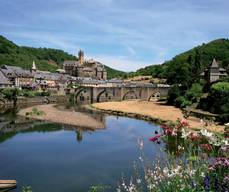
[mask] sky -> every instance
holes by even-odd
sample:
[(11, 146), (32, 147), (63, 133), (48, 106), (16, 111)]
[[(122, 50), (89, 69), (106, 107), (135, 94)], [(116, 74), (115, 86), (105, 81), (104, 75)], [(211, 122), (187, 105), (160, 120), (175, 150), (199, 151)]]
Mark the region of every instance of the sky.
[(229, 38), (229, 0), (0, 0), (0, 35), (2, 35), (19, 45), (38, 47), (43, 47), (61, 49), (69, 53), (76, 55), (79, 49), (83, 49), (88, 60), (92, 58), (116, 69), (127, 71), (132, 71), (148, 65), (159, 64), (174, 57), (176, 55), (197, 46), (219, 38)]

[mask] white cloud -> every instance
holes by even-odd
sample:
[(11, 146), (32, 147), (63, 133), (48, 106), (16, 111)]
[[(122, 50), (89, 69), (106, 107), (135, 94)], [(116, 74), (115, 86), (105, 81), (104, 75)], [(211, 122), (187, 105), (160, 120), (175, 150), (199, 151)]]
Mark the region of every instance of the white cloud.
[(125, 56), (120, 56), (102, 55), (90, 55), (85, 57), (88, 59), (94, 58), (93, 59), (102, 63), (110, 67), (115, 69), (124, 71), (128, 72), (135, 71), (140, 68), (157, 63), (162, 63), (162, 61), (157, 60), (150, 62), (142, 62), (142, 60), (135, 60), (131, 58), (129, 58)]
[(32, 42), (30, 45), (51, 47), (63, 49), (71, 53), (75, 53), (80, 48), (86, 49), (86, 54), (91, 55), (114, 68), (131, 71), (149, 64), (157, 64), (169, 59), (178, 54), (195, 46), (214, 39), (228, 36), (229, 27), (228, 23), (229, 15), (227, 8), (229, 5), (229, 0), (202, 0), (198, 1), (192, 0), (183, 1), (183, 0), (164, 1), (154, 0), (150, 1), (146, 0), (139, 1), (135, 0), (54, 0), (48, 1), (44, 0), (29, 2), (31, 1), (21, 1), (24, 3), (18, 3), (19, 0), (8, 0), (4, 5), (12, 5), (4, 13), (4, 8), (0, 14), (0, 25), (2, 33), (16, 40), (20, 39), (20, 44), (24, 42)]

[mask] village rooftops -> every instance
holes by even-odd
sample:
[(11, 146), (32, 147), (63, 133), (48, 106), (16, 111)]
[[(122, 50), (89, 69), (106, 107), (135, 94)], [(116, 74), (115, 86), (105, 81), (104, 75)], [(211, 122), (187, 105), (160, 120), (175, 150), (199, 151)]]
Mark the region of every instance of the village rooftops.
[(9, 81), (7, 77), (6, 78), (2, 71), (0, 71), (0, 85), (11, 85), (13, 84)]
[(35, 75), (35, 79), (43, 79), (57, 81), (66, 81), (71, 79), (71, 76), (63, 74), (55, 73), (47, 73), (40, 71), (38, 72), (36, 72)]
[(63, 66), (79, 66), (80, 64), (80, 62), (79, 61), (71, 60), (66, 60), (65, 62), (64, 60)]
[(16, 77), (32, 78), (33, 78), (33, 74), (28, 70), (23, 69), (20, 67), (5, 65), (1, 67), (1, 71), (3, 72), (5, 76), (9, 78)]

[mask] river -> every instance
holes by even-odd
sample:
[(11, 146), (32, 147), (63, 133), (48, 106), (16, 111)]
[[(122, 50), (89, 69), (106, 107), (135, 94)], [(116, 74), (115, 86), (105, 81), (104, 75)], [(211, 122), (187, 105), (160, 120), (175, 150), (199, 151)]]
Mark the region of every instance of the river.
[(138, 138), (144, 138), (144, 152), (149, 159), (153, 160), (158, 156), (164, 156), (163, 148), (165, 144), (156, 145), (149, 141), (149, 137), (153, 135), (156, 130), (161, 130), (158, 125), (144, 121), (123, 117), (119, 117), (102, 114), (89, 111), (82, 112), (89, 114), (103, 122), (105, 125), (105, 129), (93, 131), (78, 127), (68, 126), (39, 121), (31, 121), (27, 122), (9, 113), (5, 113), (0, 116), (0, 179), (14, 179), (18, 181), (18, 187), (13, 191), (20, 191), (22, 186), (31, 186), (34, 192), (48, 191), (63, 192), (80, 192), (88, 191), (90, 186), (100, 184), (105, 185), (110, 187), (108, 191), (115, 191), (118, 182), (123, 176), (129, 178), (134, 172), (134, 162), (139, 162), (139, 157), (140, 151), (137, 142)]

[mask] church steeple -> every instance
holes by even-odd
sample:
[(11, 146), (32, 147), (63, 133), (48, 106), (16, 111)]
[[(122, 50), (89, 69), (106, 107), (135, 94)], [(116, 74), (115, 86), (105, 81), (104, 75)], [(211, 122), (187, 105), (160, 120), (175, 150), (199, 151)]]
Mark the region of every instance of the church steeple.
[(79, 62), (82, 66), (84, 62), (84, 53), (81, 49), (78, 53)]
[(37, 72), (35, 71), (37, 70), (35, 62), (33, 61), (32, 67), (31, 71), (33, 72)]

